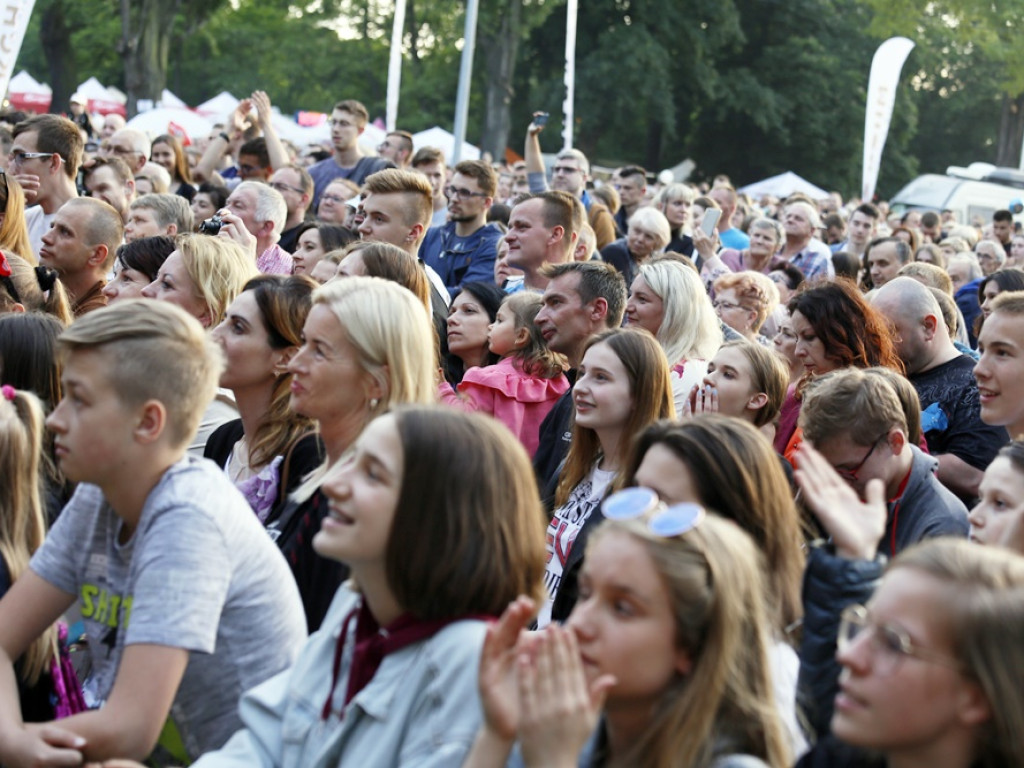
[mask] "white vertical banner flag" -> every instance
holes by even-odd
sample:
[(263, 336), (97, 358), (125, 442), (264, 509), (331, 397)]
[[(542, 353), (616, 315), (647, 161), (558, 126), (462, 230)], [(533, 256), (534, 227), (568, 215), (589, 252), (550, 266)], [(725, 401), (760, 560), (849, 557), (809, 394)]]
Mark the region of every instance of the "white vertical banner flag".
[(404, 24), (407, 4), (406, 0), (396, 0), (390, 51), (386, 100), (386, 130), (391, 131), (396, 129), (397, 118), (400, 90), (402, 63), (402, 53), (404, 33)]
[(564, 82), (566, 90), (566, 96), (563, 108), (564, 115), (563, 140), (563, 149), (572, 148), (574, 139), (574, 104), (575, 82), (575, 56), (577, 29), (577, 0), (567, 0), (567, 14)]
[(0, 94), (6, 94), (34, 6), (35, 0), (4, 0), (0, 10)]
[(878, 49), (874, 55), (870, 71), (866, 108), (861, 198), (865, 203), (872, 199), (878, 178), (882, 155), (890, 125), (900, 73), (907, 57), (914, 46), (912, 41), (903, 37), (894, 37), (885, 41)]

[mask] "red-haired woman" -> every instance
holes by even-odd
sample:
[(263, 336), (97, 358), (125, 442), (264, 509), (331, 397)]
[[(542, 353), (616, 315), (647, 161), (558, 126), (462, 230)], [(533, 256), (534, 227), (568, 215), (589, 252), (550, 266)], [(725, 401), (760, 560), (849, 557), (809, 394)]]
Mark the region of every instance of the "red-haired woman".
[(797, 337), (795, 356), (803, 362), (805, 372), (802, 380), (782, 405), (779, 428), (774, 442), (775, 449), (789, 458), (799, 441), (799, 433), (796, 427), (800, 408), (801, 392), (811, 377), (847, 367), (867, 368), (881, 365), (903, 373), (903, 365), (897, 354), (884, 317), (870, 305), (852, 282), (842, 279), (832, 282), (818, 283), (795, 295), (788, 303), (792, 327)]

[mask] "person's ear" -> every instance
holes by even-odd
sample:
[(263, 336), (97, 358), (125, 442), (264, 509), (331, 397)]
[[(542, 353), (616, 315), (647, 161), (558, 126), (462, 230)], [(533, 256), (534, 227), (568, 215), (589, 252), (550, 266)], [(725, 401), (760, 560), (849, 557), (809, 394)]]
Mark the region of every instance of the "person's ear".
[(125, 189), (127, 193), (127, 197), (130, 201), (135, 195), (136, 191), (136, 187), (135, 183), (134, 178), (125, 181)]
[(549, 244), (554, 244), (559, 242), (565, 237), (565, 228), (559, 225), (557, 225), (551, 229), (551, 235), (549, 238)]
[(514, 344), (516, 347), (520, 347), (524, 345), (529, 341), (530, 333), (529, 329), (525, 327), (521, 327), (515, 332)]
[(680, 649), (676, 651), (675, 668), (678, 673), (684, 677), (689, 676), (693, 668), (693, 660), (691, 654), (687, 651)]
[(142, 444), (152, 444), (163, 434), (167, 421), (167, 411), (163, 403), (158, 400), (152, 399), (145, 402), (139, 409), (135, 426), (133, 433), (136, 441)]
[(748, 399), (746, 407), (747, 410), (755, 411), (765, 407), (768, 402), (768, 395), (765, 393), (756, 393)]
[(933, 315), (927, 315), (922, 319), (922, 324), (925, 329), (925, 334), (926, 340), (931, 341), (935, 336), (939, 325), (938, 318)]
[(105, 244), (101, 244), (94, 246), (93, 250), (89, 257), (87, 262), (89, 266), (96, 267), (102, 266), (105, 262), (109, 253), (109, 247)]
[(275, 376), (281, 376), (286, 374), (288, 365), (298, 350), (298, 346), (293, 345), (279, 350), (275, 350), (272, 371)]
[(424, 227), (422, 223), (415, 223), (410, 229), (406, 239), (407, 242), (414, 243), (419, 242), (423, 235), (424, 231)]
[(172, 223), (167, 225), (165, 235), (172, 238), (177, 235), (178, 229), (176, 223)]
[(965, 680), (962, 688), (958, 695), (958, 717), (963, 724), (969, 727), (976, 727), (992, 719), (992, 710), (991, 705), (981, 687), (976, 682)]
[(365, 374), (365, 384), (364, 384), (366, 395), (368, 401), (379, 401), (385, 399), (387, 392), (387, 383), (390, 379), (389, 370), (389, 366), (384, 365), (380, 367), (382, 375), (379, 377), (371, 375), (368, 373)]
[(891, 429), (887, 438), (887, 441), (891, 450), (894, 455), (899, 455), (907, 444), (908, 440), (906, 436), (901, 429), (897, 428)]
[(603, 297), (596, 297), (589, 305), (589, 311), (591, 322), (603, 322), (608, 314), (608, 301)]

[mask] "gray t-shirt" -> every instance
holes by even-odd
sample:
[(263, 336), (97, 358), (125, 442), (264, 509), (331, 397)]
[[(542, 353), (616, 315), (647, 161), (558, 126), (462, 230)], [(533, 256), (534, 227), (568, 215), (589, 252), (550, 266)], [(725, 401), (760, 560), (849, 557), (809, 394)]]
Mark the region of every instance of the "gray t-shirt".
[(301, 601), (286, 561), (265, 532), (245, 500), (222, 471), (208, 460), (187, 458), (170, 467), (147, 498), (136, 531), (126, 544), (117, 543), (122, 522), (107, 504), (98, 486), (81, 484), (29, 565), (36, 574), (63, 591), (77, 595), (94, 665), (86, 689), (93, 703), (102, 704), (111, 692), (124, 646), (134, 644), (153, 644), (189, 650), (189, 661), (169, 715), (191, 759), (222, 744), (241, 725), (236, 708), (241, 694), (292, 664), (307, 634)]

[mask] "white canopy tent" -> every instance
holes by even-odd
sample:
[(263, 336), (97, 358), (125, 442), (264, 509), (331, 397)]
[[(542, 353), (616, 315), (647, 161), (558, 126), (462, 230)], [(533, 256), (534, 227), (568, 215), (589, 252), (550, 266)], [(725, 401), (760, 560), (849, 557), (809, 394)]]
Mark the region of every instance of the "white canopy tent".
[(23, 110), (37, 112), (46, 112), (50, 107), (52, 100), (52, 90), (48, 85), (40, 83), (33, 78), (28, 72), (23, 70), (12, 77), (9, 84), (7, 97), (14, 108)]
[(208, 116), (216, 120), (220, 120), (225, 118), (239, 105), (239, 99), (225, 91), (212, 98), (204, 102), (196, 107), (196, 111), (204, 116)]
[(793, 172), (786, 172), (740, 188), (739, 192), (744, 193), (755, 199), (768, 195), (783, 198), (797, 192), (801, 192), (816, 200), (828, 197), (829, 193), (825, 190), (809, 182)]
[[(444, 152), (446, 159), (453, 158), (456, 138), (452, 133), (438, 126), (413, 134), (414, 148), (418, 149), (425, 146), (430, 146), (438, 148)], [(482, 151), (477, 147), (466, 142), (462, 143), (460, 159), (479, 159)]]
[(151, 138), (168, 133), (179, 133), (171, 128), (172, 124), (185, 132), (191, 141), (207, 136), (211, 131), (214, 124), (211, 120), (188, 109), (161, 107), (138, 114), (127, 123), (128, 127), (143, 131)]

